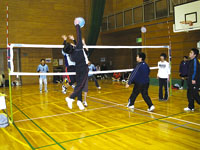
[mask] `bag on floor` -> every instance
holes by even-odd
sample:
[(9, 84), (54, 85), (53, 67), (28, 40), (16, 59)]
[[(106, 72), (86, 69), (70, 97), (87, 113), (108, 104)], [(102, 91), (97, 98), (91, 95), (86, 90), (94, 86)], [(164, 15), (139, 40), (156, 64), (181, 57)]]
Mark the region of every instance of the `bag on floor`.
[(173, 89), (179, 89), (180, 87), (181, 86), (177, 83), (173, 85)]
[(0, 128), (4, 128), (8, 126), (9, 125), (8, 122), (8, 117), (7, 119), (6, 115), (2, 114), (0, 114)]

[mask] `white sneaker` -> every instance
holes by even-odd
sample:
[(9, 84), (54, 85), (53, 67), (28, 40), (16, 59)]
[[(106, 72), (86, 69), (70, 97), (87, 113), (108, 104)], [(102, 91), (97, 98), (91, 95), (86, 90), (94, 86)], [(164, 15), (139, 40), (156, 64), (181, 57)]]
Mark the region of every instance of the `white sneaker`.
[(183, 87), (180, 87), (179, 90), (183, 90)]
[(83, 104), (86, 108), (88, 105), (86, 101), (83, 101)]
[(82, 103), (82, 102), (78, 100), (77, 102), (77, 106), (78, 106), (80, 110), (84, 110), (85, 108)]
[(62, 93), (65, 94), (66, 94), (67, 89), (63, 84), (62, 89)]
[(155, 108), (155, 106), (153, 105), (148, 109), (147, 110), (147, 111), (152, 112)]
[(187, 107), (183, 109), (185, 110), (183, 111), (194, 111), (194, 109), (191, 109)]
[(74, 101), (74, 100), (68, 97), (65, 98), (65, 99), (68, 104), (69, 109), (72, 109), (72, 104)]
[(134, 109), (134, 105), (130, 105), (132, 106), (128, 106), (129, 109)]
[(99, 91), (101, 88), (102, 87), (98, 87)]

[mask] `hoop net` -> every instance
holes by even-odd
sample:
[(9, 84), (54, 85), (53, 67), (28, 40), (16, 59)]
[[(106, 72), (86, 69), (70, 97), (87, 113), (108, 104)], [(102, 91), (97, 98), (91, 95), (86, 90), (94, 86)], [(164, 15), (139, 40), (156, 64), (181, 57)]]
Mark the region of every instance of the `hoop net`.
[(184, 31), (185, 32), (189, 32), (189, 29), (193, 26), (193, 22), (191, 21), (181, 21), (180, 23), (182, 27), (182, 28)]

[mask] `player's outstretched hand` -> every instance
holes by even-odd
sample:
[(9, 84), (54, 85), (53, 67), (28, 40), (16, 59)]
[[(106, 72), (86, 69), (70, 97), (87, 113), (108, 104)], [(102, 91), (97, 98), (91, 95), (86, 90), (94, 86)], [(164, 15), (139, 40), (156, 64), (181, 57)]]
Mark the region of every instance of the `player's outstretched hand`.
[(76, 18), (74, 24), (76, 25), (80, 24), (80, 21), (77, 19)]
[(74, 36), (72, 35), (70, 35), (68, 36), (70, 40), (74, 40)]
[(67, 36), (65, 35), (60, 36), (65, 40), (67, 40)]
[(129, 88), (129, 84), (125, 84), (127, 85), (124, 87)]

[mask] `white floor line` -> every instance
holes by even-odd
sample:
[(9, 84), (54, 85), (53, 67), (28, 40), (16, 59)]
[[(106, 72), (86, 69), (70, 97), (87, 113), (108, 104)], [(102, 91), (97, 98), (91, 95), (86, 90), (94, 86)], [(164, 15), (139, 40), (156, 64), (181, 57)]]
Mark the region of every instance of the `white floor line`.
[[(135, 108), (135, 110), (138, 110), (144, 112), (149, 113), (163, 117), (165, 117), (175, 120), (187, 123), (195, 125), (200, 126), (200, 124), (198, 123), (192, 122), (185, 120), (172, 117), (168, 117), (168, 116), (157, 113), (151, 112), (146, 111), (141, 109)], [(87, 97), (95, 99), (106, 102), (113, 104), (117, 104), (118, 103), (108, 101), (103, 99), (92, 97), (89, 96)], [(156, 98), (151, 98), (154, 99), (158, 99)]]
[[(75, 112), (65, 113), (53, 115), (48, 116), (44, 116), (40, 117), (27, 119), (14, 121), (15, 123), (19, 122), (23, 122), (31, 120), (37, 120), (47, 118), (60, 116), (72, 114), (84, 112), (82, 111), (77, 111)], [(125, 106), (128, 104), (126, 103), (121, 104), (115, 103), (116, 104), (104, 107), (89, 109), (85, 110), (88, 111), (90, 111), (95, 110), (107, 108), (117, 106)], [(143, 100), (139, 100), (138, 102), (137, 100), (137, 103), (140, 102), (144, 101)]]
[[(151, 112), (146, 111), (141, 109), (135, 108), (135, 110), (137, 110), (148, 113), (156, 115), (163, 117), (165, 117), (175, 120), (191, 124), (195, 125), (200, 126), (200, 124), (198, 123), (192, 122), (185, 120), (172, 117), (169, 117), (165, 115), (157, 113)], [(127, 103), (121, 104), (113, 102), (107, 100), (94, 97), (88, 96), (87, 97), (95, 99), (106, 102), (113, 104), (115, 105), (104, 107), (96, 108), (92, 109), (88, 109), (87, 111), (96, 110), (100, 109), (107, 108), (115, 106), (122, 106), (126, 107), (123, 105)], [(58, 116), (70, 114), (82, 112), (83, 111), (78, 111), (76, 112), (66, 113), (54, 115), (41, 117), (35, 118), (31, 118), (32, 121), (33, 120), (45, 118), (53, 117)], [(29, 119), (24, 119), (26, 120), (20, 120), (14, 122), (19, 122), (31, 120)], [(152, 98), (152, 100), (154, 99), (158, 99), (156, 98)]]
[[(19, 122), (23, 122), (31, 120), (35, 120), (47, 118), (60, 116), (72, 114), (84, 112), (82, 111), (75, 111), (77, 112), (72, 112), (59, 114), (53, 115), (45, 116), (34, 118), (27, 119), (14, 121), (15, 123)], [(87, 111), (91, 111), (101, 109), (112, 107), (117, 106), (121, 105), (119, 106), (123, 106), (128, 103), (123, 103), (125, 104), (119, 104), (111, 105), (104, 107), (95, 108), (91, 109), (87, 109), (85, 112)]]

